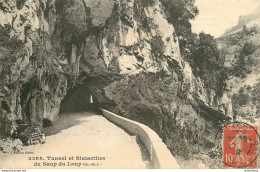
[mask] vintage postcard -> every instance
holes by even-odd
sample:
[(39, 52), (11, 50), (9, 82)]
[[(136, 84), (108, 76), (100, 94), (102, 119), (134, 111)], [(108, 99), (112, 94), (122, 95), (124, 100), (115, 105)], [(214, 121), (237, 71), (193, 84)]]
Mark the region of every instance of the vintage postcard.
[(256, 169), (260, 167), (259, 155), (260, 99), (260, 0), (254, 0), (0, 0), (0, 169)]

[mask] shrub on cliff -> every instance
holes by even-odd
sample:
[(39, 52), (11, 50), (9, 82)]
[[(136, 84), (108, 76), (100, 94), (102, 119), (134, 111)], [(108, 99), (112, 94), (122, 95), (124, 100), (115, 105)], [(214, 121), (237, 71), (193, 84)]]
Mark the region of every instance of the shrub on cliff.
[(238, 93), (233, 95), (232, 98), (233, 105), (237, 105), (242, 106), (246, 105), (250, 100), (251, 99), (249, 95), (244, 89), (243, 86), (239, 91)]
[(154, 4), (154, 0), (140, 0), (140, 1), (144, 7), (151, 6)]
[(194, 50), (193, 59), (195, 64), (199, 69), (198, 73), (199, 75), (203, 75), (208, 71), (217, 70), (221, 68), (220, 55), (218, 49), (214, 40), (214, 37), (209, 34), (201, 33), (199, 35), (199, 42), (195, 51)]
[(201, 33), (200, 33), (198, 39), (198, 43), (194, 45), (195, 47), (191, 57), (192, 58), (191, 60), (194, 65), (194, 73), (204, 80), (205, 86), (209, 88), (214, 89), (217, 93), (221, 95), (225, 90), (226, 88), (226, 81), (228, 77), (227, 75), (227, 71), (224, 66), (224, 62), (225, 60), (223, 56), (221, 56), (216, 44), (214, 37), (209, 34)]
[(254, 53), (256, 51), (256, 47), (250, 42), (244, 44), (240, 53), (236, 58), (237, 58), (237, 62), (235, 63), (233, 68), (232, 71), (231, 75), (242, 78), (244, 78), (249, 74), (252, 72), (252, 66), (254, 65), (250, 57), (250, 55)]
[(151, 44), (151, 48), (153, 53), (157, 54), (158, 56), (162, 55), (165, 50), (164, 42), (163, 42), (161, 37), (159, 36), (157, 36), (153, 38)]
[(162, 5), (163, 5), (167, 15), (168, 22), (172, 23), (175, 28), (176, 34), (178, 35), (179, 39), (180, 50), (183, 57), (189, 62), (193, 69), (194, 74), (198, 76), (203, 79), (206, 86), (215, 90), (221, 95), (225, 91), (226, 87), (226, 83), (227, 77), (226, 70), (224, 67), (224, 57), (220, 56), (214, 37), (209, 34), (201, 33), (198, 35), (192, 32), (190, 20), (192, 20), (198, 15), (199, 11), (195, 4), (195, 0), (161, 0)]
[(245, 43), (242, 49), (241, 54), (243, 54), (247, 56), (253, 54), (256, 50), (256, 48), (253, 43), (249, 42), (248, 42), (246, 43)]
[(182, 54), (189, 54), (189, 52), (192, 47), (194, 39), (196, 36), (196, 34), (192, 33), (190, 20), (193, 20), (198, 15), (199, 11), (197, 7), (195, 5), (195, 0), (161, 0), (161, 2), (164, 8), (167, 15), (167, 19), (169, 23), (172, 23), (175, 28), (176, 34), (182, 39), (179, 39), (180, 49)]

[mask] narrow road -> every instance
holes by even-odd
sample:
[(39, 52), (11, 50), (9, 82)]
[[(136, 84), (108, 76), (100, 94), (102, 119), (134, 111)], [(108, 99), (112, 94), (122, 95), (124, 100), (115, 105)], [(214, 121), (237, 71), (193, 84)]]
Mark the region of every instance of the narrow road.
[[(148, 155), (144, 147), (136, 137), (128, 134), (122, 129), (110, 122), (105, 118), (92, 112), (79, 112), (75, 113), (61, 114), (51, 127), (45, 128), (45, 133), (47, 137), (45, 144), (32, 145), (24, 148), (23, 154), (5, 155), (0, 158), (1, 163), (0, 167), (9, 169), (12, 168), (18, 168), (22, 169), (27, 168), (92, 168), (139, 168), (137, 169), (149, 168)], [(29, 160), (29, 157), (36, 157), (31, 159), (43, 158), (43, 160)], [(54, 157), (61, 158), (58, 160), (53, 160)], [(105, 160), (97, 160), (97, 159), (105, 158)], [(32, 153), (34, 154), (26, 154), (26, 152)], [(33, 166), (38, 164), (42, 166)], [(92, 158), (92, 160), (88, 160), (88, 158)]]

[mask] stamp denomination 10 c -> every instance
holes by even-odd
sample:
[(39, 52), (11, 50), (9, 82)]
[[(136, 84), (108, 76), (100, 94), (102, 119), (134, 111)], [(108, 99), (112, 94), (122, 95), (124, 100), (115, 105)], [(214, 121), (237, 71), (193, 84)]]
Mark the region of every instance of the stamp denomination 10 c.
[(253, 126), (243, 123), (232, 123), (224, 127), (223, 134), (223, 149), (223, 166), (225, 167), (246, 168), (256, 168), (257, 166), (258, 146), (258, 128), (257, 126)]

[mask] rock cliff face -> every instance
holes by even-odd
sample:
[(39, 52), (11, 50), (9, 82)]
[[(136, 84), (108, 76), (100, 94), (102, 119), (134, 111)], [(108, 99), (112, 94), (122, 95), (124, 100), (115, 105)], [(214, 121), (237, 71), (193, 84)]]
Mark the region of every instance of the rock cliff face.
[(258, 5), (257, 9), (255, 11), (248, 15), (242, 16), (239, 17), (239, 20), (237, 25), (227, 30), (225, 34), (224, 35), (224, 36), (228, 36), (228, 35), (236, 33), (240, 31), (242, 31), (244, 26), (251, 27), (256, 26), (259, 30), (260, 20), (260, 5)]
[(235, 27), (230, 29), (222, 38), (218, 39), (219, 48), (225, 56), (225, 65), (229, 71), (230, 78), (227, 83), (229, 92), (232, 98), (232, 102), (236, 119), (236, 120), (259, 125), (260, 109), (259, 91), (260, 85), (259, 81), (260, 77), (260, 72), (259, 68), (260, 60), (259, 58), (260, 54), (260, 46), (259, 42), (260, 38), (260, 5), (254, 12), (246, 16), (240, 17), (239, 24)]
[[(0, 134), (10, 134), (16, 127), (15, 121), (19, 119), (32, 126), (37, 125), (41, 127), (43, 119), (55, 120), (59, 112), (61, 101), (70, 89), (78, 89), (74, 86), (81, 85), (89, 90), (81, 94), (92, 94), (101, 107), (141, 122), (149, 126), (157, 132), (162, 138), (174, 155), (187, 155), (189, 151), (195, 153), (199, 150), (193, 145), (200, 145), (203, 149), (208, 150), (214, 146), (213, 141), (216, 132), (221, 121), (231, 119), (233, 115), (231, 99), (225, 94), (217, 96), (215, 90), (207, 90), (199, 77), (195, 77), (190, 66), (182, 57), (180, 53), (178, 39), (173, 26), (168, 23), (164, 10), (159, 0), (98, 0), (11, 0), (7, 1), (0, 1), (0, 83)], [(190, 147), (190, 151), (186, 150)]]

